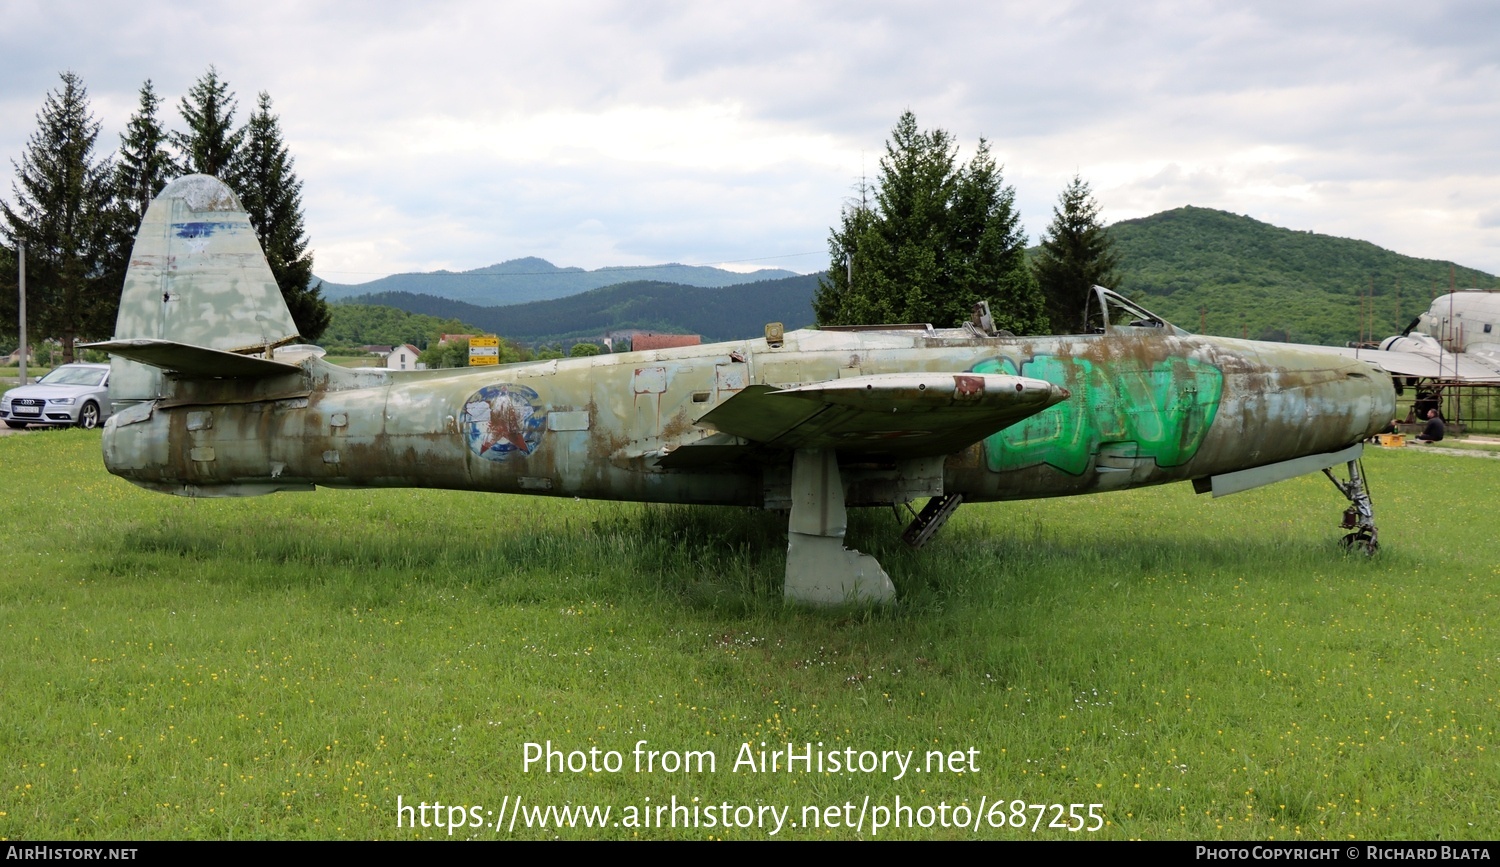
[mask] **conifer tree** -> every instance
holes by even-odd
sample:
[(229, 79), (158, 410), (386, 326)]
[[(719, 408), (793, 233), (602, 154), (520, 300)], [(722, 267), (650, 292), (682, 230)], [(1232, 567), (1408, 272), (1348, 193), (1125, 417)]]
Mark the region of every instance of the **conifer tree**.
[(859, 254), (860, 279), (867, 287), (872, 269), (867, 259), (876, 248), (879, 239), (873, 234), (876, 215), (873, 204), (870, 200), (871, 189), (862, 178), (858, 190), (858, 200), (845, 205), (842, 211), (840, 226), (830, 229), (829, 245), (831, 261), (830, 270), (820, 279), (813, 301), (816, 322), (826, 325), (858, 324), (885, 320), (884, 313), (874, 313), (872, 300), (866, 292), (855, 292), (854, 259)]
[(161, 125), (157, 114), (161, 101), (148, 79), (140, 89), (140, 101), (122, 136), (113, 176), (113, 200), (108, 212), (108, 237), (100, 264), (103, 279), (111, 286), (123, 285), (136, 232), (150, 203), (178, 171), (167, 148), (168, 134)]
[(65, 362), (74, 360), (74, 342), (78, 336), (108, 336), (118, 307), (119, 285), (110, 286), (103, 266), (109, 241), (112, 168), (107, 160), (95, 160), (94, 149), (100, 128), (91, 111), (82, 78), (70, 71), (61, 74), (62, 86), (48, 95), (37, 118), (38, 126), (15, 170), (11, 201), (0, 201), (0, 230), (13, 247), (17, 240), (25, 244), (28, 280), (28, 329), (61, 339)]
[(168, 134), (160, 124), (157, 114), (161, 101), (149, 79), (140, 89), (140, 101), (122, 136), (116, 167), (116, 195), (126, 210), (134, 216), (134, 222), (138, 225), (151, 201), (164, 187), (176, 171), (168, 147)]
[(293, 163), (284, 142), (269, 94), (261, 92), (256, 109), (242, 132), (243, 146), (235, 162), (236, 187), (300, 334), (305, 340), (316, 341), (328, 327), (331, 314), (318, 286), (311, 286), (313, 259), (303, 225), (300, 182), (293, 171)]
[(180, 102), (179, 107), (188, 131), (172, 133), (172, 140), (178, 152), (178, 168), (183, 174), (198, 173), (213, 175), (238, 190), (236, 181), (237, 155), (245, 130), (235, 130), (233, 123), (237, 103), (226, 82), (219, 78), (215, 67), (211, 67)]
[(0, 351), (10, 352), (19, 341), (18, 298), (18, 262), (14, 251), (6, 246), (0, 244)]
[(1079, 333), (1085, 327), (1084, 316), (1090, 294), (1095, 285), (1118, 289), (1119, 277), (1117, 270), (1119, 262), (1112, 237), (1099, 219), (1099, 207), (1093, 198), (1088, 184), (1076, 175), (1061, 194), (1051, 222), (1044, 234), (1034, 265), (1037, 280), (1045, 297), (1046, 311), (1052, 333)]
[(910, 111), (903, 113), (892, 132), (875, 186), (860, 186), (860, 201), (844, 210), (840, 226), (830, 232), (831, 268), (822, 280), (813, 304), (820, 324), (866, 324), (928, 322), (947, 327), (969, 320), (974, 302), (989, 299), (996, 326), (1025, 334), (1042, 326), (1040, 297), (1025, 264), (1025, 241), (1014, 206), (1014, 196), (990, 154), (988, 143), (981, 139), (974, 159), (965, 167), (956, 163), (957, 147), (945, 130), (921, 131)]
[(1001, 171), (990, 154), (988, 142), (981, 138), (974, 158), (961, 176), (950, 214), (950, 246), (959, 254), (951, 265), (956, 290), (951, 296), (947, 317), (951, 322), (968, 316), (975, 300), (990, 300), (992, 314), (997, 326), (1021, 334), (1038, 333), (1046, 328), (1044, 300), (1026, 257), (1027, 239), (1014, 204), (1015, 190), (1004, 184)]

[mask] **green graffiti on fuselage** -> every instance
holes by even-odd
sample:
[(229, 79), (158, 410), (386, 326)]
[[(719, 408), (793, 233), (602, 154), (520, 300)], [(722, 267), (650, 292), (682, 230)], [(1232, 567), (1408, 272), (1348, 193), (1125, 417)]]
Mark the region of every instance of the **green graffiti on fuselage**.
[(1120, 363), (1098, 364), (1085, 358), (1043, 355), (1026, 361), (1018, 372), (1012, 359), (1004, 358), (981, 363), (975, 372), (1016, 374), (1040, 379), (1069, 388), (1072, 397), (985, 439), (983, 449), (989, 470), (999, 472), (1045, 463), (1075, 476), (1086, 472), (1103, 445), (1109, 445), (1113, 454), (1135, 459), (1153, 459), (1160, 468), (1178, 466), (1193, 458), (1213, 422), (1222, 396), (1223, 373), (1208, 363), (1186, 358), (1170, 358), (1154, 363), (1148, 368)]

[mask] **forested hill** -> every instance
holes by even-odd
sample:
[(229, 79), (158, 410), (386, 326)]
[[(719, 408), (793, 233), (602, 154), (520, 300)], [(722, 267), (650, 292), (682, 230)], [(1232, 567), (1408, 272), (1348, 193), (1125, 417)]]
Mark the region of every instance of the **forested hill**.
[[(1110, 227), (1121, 257), (1121, 289), (1150, 309), (1190, 331), (1212, 334), (1312, 343), (1340, 344), (1359, 337), (1361, 297), (1374, 289), (1374, 334), (1379, 338), (1400, 332), (1417, 314), (1427, 308), (1432, 294), (1448, 292), (1451, 263), (1407, 257), (1362, 241), (1279, 228), (1247, 217), (1205, 208), (1184, 207), (1139, 219), (1119, 222)], [(1458, 288), (1500, 286), (1495, 276), (1471, 268), (1453, 267)]]
[(332, 300), (387, 293), (412, 293), (488, 306), (510, 305), (559, 298), (625, 282), (654, 281), (706, 287), (722, 287), (795, 276), (794, 272), (778, 269), (764, 269), (747, 274), (706, 266), (692, 266), (677, 264), (607, 267), (590, 271), (575, 267), (559, 267), (542, 258), (526, 257), (468, 271), (396, 274), (366, 283), (353, 285), (322, 282), (323, 297)]
[[(1430, 295), (1448, 291), (1451, 263), (1404, 256), (1366, 242), (1280, 228), (1250, 218), (1210, 209), (1186, 207), (1112, 225), (1121, 260), (1121, 289), (1153, 311), (1192, 332), (1293, 342), (1342, 344), (1360, 336), (1361, 298), (1374, 288), (1373, 325), (1364, 329), (1378, 338), (1398, 333), (1429, 304)], [(350, 302), (383, 305), (469, 323), (507, 337), (529, 342), (598, 336), (611, 329), (632, 327), (701, 334), (709, 341), (758, 336), (766, 322), (782, 321), (789, 330), (813, 322), (811, 302), (820, 275), (814, 274), (720, 288), (701, 288), (656, 280), (636, 280), (556, 299), (496, 307), (407, 292), (385, 292), (351, 298)], [(1457, 287), (1496, 288), (1500, 281), (1485, 272), (1454, 266)], [(619, 273), (605, 268), (588, 274)]]
[(496, 334), (527, 342), (596, 337), (612, 329), (639, 328), (665, 332), (701, 334), (707, 342), (760, 336), (766, 323), (780, 320), (789, 331), (813, 323), (811, 300), (820, 274), (810, 274), (723, 288), (704, 288), (654, 281), (632, 281), (558, 299), (498, 307), (487, 307), (432, 296), (401, 292), (383, 293), (349, 299), (349, 303), (383, 305), (446, 319), (458, 319)]

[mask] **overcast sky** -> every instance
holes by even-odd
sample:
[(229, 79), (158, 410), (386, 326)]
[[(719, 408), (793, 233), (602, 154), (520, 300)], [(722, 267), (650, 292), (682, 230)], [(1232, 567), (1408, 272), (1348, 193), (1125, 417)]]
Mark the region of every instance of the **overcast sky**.
[(395, 2), (83, 3), (0, 0), (0, 194), (10, 200), (13, 175), (45, 96), (68, 68), (83, 77), (102, 128), (101, 150), (112, 152), (148, 77), (165, 100), (163, 120), (179, 127), (178, 100), (212, 63), (238, 96), (241, 123), (262, 89), (270, 93), (296, 163), (319, 276), (356, 283), (397, 271), (475, 268), (528, 254), (579, 267), (677, 262), (814, 271), (828, 266), (827, 233), (863, 173), (875, 176), (889, 131), (903, 109), (954, 134), (966, 159), (980, 135), (992, 142), (1033, 243), (1045, 227), (1059, 192), (1075, 171), (1090, 183), (1109, 223), (1190, 204), (1241, 213), (1279, 226), (1363, 239), (1395, 251), (1500, 272), (1500, 8), (1494, 2), (1041, 2), (943, 3)]

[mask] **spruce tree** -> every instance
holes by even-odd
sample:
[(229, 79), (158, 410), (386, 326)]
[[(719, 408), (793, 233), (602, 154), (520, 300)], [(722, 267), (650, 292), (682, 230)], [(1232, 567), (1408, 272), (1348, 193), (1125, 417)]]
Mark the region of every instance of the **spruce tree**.
[(953, 136), (942, 130), (922, 131), (910, 111), (904, 113), (893, 130), (874, 187), (860, 186), (860, 202), (845, 209), (839, 226), (830, 232), (831, 268), (822, 280), (813, 304), (820, 324), (867, 324), (927, 322), (953, 327), (969, 319), (975, 302), (989, 299), (996, 326), (1025, 334), (1041, 327), (1041, 299), (1025, 265), (1025, 237), (1014, 208), (1014, 197), (983, 138), (970, 165), (959, 166)]
[(1093, 198), (1088, 184), (1076, 175), (1060, 196), (1051, 222), (1044, 234), (1034, 265), (1037, 280), (1045, 298), (1047, 315), (1052, 333), (1079, 333), (1086, 327), (1083, 316), (1094, 285), (1118, 288), (1119, 279), (1117, 268), (1119, 261), (1112, 238), (1099, 219), (1099, 207)]
[(975, 301), (988, 299), (996, 326), (1021, 334), (1039, 333), (1046, 329), (1045, 302), (1026, 258), (1026, 238), (1014, 203), (1015, 189), (1004, 184), (1001, 170), (991, 157), (988, 142), (981, 138), (974, 158), (961, 174), (950, 216), (950, 246), (957, 254), (951, 265), (954, 287), (946, 316), (950, 322), (969, 316)]
[(0, 244), (0, 352), (9, 353), (19, 342), (18, 296), (18, 262), (14, 251), (9, 247)]
[(147, 207), (175, 173), (172, 158), (167, 149), (168, 135), (158, 120), (157, 112), (161, 101), (148, 79), (139, 90), (140, 100), (137, 110), (130, 118), (126, 132), (122, 134), (115, 175), (116, 194), (122, 205), (133, 215), (136, 225), (144, 217)]
[(303, 225), (300, 182), (293, 171), (293, 163), (284, 142), (269, 94), (261, 92), (256, 108), (242, 133), (243, 146), (237, 157), (235, 169), (236, 187), (300, 334), (306, 341), (316, 341), (328, 327), (331, 314), (318, 286), (311, 286), (313, 259)]
[(177, 169), (167, 148), (168, 134), (161, 125), (157, 114), (161, 101), (148, 79), (139, 90), (140, 101), (121, 138), (113, 179), (113, 202), (108, 214), (109, 234), (100, 265), (104, 279), (112, 286), (123, 285), (136, 233), (150, 203), (176, 173)]
[[(821, 277), (813, 301), (817, 323), (828, 325), (867, 323), (882, 320), (882, 315), (872, 312), (870, 298), (864, 293), (857, 293), (854, 287), (865, 281), (868, 269), (866, 259), (859, 251), (870, 253), (878, 241), (873, 235), (875, 215), (868, 185), (861, 178), (858, 200), (843, 207), (840, 226), (830, 230), (829, 244), (831, 260), (830, 269)], [(860, 283), (854, 279), (855, 256), (859, 258)]]
[(119, 284), (111, 285), (103, 263), (109, 243), (112, 168), (107, 160), (95, 160), (94, 149), (101, 126), (92, 115), (85, 86), (74, 72), (61, 73), (62, 87), (48, 94), (20, 163), (14, 163), (13, 201), (0, 201), (0, 230), (13, 247), (18, 240), (26, 247), (28, 286), (28, 330), (62, 339), (64, 361), (74, 360), (74, 340), (81, 335), (102, 336), (110, 334), (119, 300)]
[(171, 134), (178, 153), (178, 168), (183, 173), (199, 173), (213, 175), (238, 190), (235, 174), (238, 153), (245, 130), (235, 130), (233, 123), (237, 103), (226, 82), (219, 78), (215, 67), (211, 67), (180, 102), (179, 107), (188, 132)]

